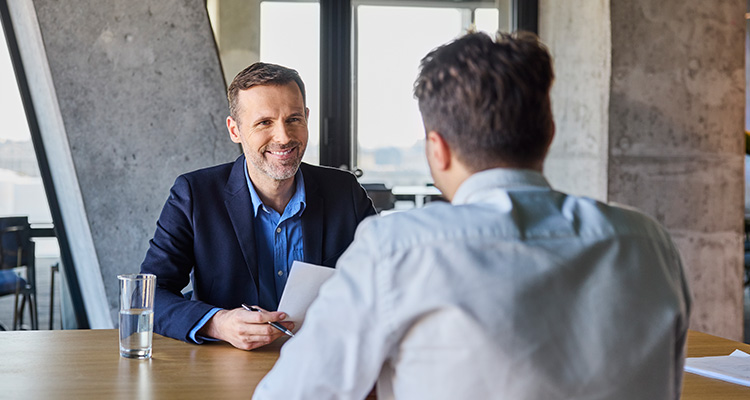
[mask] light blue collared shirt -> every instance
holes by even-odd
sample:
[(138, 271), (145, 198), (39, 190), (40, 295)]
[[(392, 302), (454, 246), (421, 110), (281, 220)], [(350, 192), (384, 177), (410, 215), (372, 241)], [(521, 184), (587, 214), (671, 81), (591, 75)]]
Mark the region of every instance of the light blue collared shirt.
[(474, 174), (463, 182), (450, 203), (434, 202), (421, 209), (363, 220), (351, 245), (339, 259), (333, 277), (322, 286), (318, 296), (307, 311), (303, 329), (284, 345), (277, 363), (256, 388), (252, 399), (364, 398), (378, 379), (378, 398), (462, 399), (483, 398), (507, 399), (530, 398), (679, 399), (690, 303), (688, 288), (678, 254), (666, 231), (658, 223), (638, 212), (556, 192), (539, 173), (527, 170), (492, 169)]
[(291, 266), (294, 260), (304, 261), (303, 232), (301, 217), (305, 209), (306, 203), (305, 187), (302, 173), (299, 169), (295, 175), (295, 192), (281, 214), (263, 203), (253, 186), (246, 171), (246, 178), (253, 205), (254, 223), (259, 279), (259, 305), (266, 310), (277, 310), (279, 301), (283, 292)]
[[(295, 176), (295, 192), (286, 207), (282, 214), (264, 205), (257, 193), (249, 177), (246, 166), (245, 175), (247, 184), (253, 206), (254, 229), (256, 244), (259, 279), (259, 306), (267, 310), (277, 310), (279, 301), (283, 292), (293, 260), (304, 260), (303, 230), (301, 218), (306, 206), (306, 196), (303, 175), (299, 168)], [(221, 308), (216, 307), (209, 311), (193, 328), (189, 334), (190, 339), (198, 344), (215, 339), (198, 336), (197, 333)]]

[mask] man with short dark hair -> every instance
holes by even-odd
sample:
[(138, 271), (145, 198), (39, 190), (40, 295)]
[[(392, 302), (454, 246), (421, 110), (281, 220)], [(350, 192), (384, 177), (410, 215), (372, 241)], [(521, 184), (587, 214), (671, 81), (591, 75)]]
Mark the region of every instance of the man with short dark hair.
[(554, 132), (549, 93), (553, 78), (550, 54), (533, 34), (499, 35), (496, 41), (484, 34), (472, 33), (430, 52), (423, 60), (415, 89), (426, 132), (426, 154), (435, 184), (452, 204), (434, 203), (422, 209), (364, 221), (357, 230), (354, 241), (338, 262), (337, 270), (310, 308), (300, 333), (283, 347), (279, 361), (256, 389), (254, 399), (363, 399), (377, 379), (378, 399), (679, 399), (690, 301), (679, 256), (665, 229), (643, 213), (553, 191), (540, 172)]
[[(365, 217), (375, 214), (371, 201), (351, 173), (331, 168), (308, 165), (302, 162), (308, 139), (305, 85), (295, 70), (273, 64), (255, 63), (239, 73), (227, 90), (230, 109), (227, 126), (232, 141), (241, 145), (244, 154), (234, 162), (188, 173), (177, 178), (157, 223), (157, 228), (140, 271), (157, 275), (154, 315), (155, 333), (194, 343), (201, 343), (205, 340), (224, 340), (241, 349), (252, 349), (271, 342), (283, 334), (266, 323), (282, 321), (287, 315), (276, 311), (293, 261), (298, 260), (332, 267), (351, 241), (357, 225)], [(185, 299), (181, 293), (192, 277), (192, 299)], [(241, 308), (242, 303), (261, 306), (263, 312), (251, 312)], [(281, 322), (288, 328), (293, 328), (293, 323)]]

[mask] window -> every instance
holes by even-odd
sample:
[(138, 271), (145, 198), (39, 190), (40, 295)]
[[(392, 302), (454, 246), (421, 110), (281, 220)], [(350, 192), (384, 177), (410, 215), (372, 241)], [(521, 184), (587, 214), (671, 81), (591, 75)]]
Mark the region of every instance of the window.
[[(0, 85), (3, 89), (0, 93), (0, 167), (0, 217), (19, 216), (26, 216), (34, 228), (51, 228), (53, 222), (30, 131), (13, 67), (6, 37), (2, 36), (0, 47)], [(60, 327), (60, 302), (58, 297), (55, 301), (54, 323), (48, 324), (44, 310), (49, 310), (50, 298), (50, 268), (60, 261), (60, 250), (56, 237), (37, 237), (33, 239), (35, 243), (37, 311), (42, 311), (39, 320), (40, 329), (46, 326)], [(15, 295), (0, 296), (0, 324), (9, 329), (12, 324)], [(24, 311), (24, 327), (28, 327), (30, 321), (27, 305)], [(61, 283), (57, 279), (55, 291), (59, 296)], [(27, 279), (22, 272), (15, 271)]]
[(458, 36), (472, 26), (485, 32), (508, 31), (514, 27), (536, 31), (537, 0), (415, 0), (285, 1), (269, 0), (247, 3), (232, 1), (206, 0), (228, 81), (241, 69), (255, 61), (279, 63), (298, 70), (307, 85), (310, 116), (310, 140), (304, 161), (363, 171), (362, 181), (366, 183), (383, 183), (389, 186), (423, 186), (431, 181), (423, 151), (424, 135), (421, 118), (411, 91), (420, 60), (429, 50)]
[(319, 3), (302, 3), (263, 1), (260, 8), (260, 61), (282, 65), (296, 69), (304, 81), (307, 94), (306, 103), (311, 112), (308, 121), (309, 139), (307, 148), (303, 160), (308, 163), (319, 164), (319, 126), (320, 104), (319, 100), (320, 88), (319, 82), (320, 70), (320, 17)]
[(207, 0), (207, 8), (218, 46), (227, 85), (229, 85), (238, 72), (255, 62), (260, 61), (282, 65), (297, 70), (305, 84), (307, 106), (310, 110), (308, 125), (309, 131), (309, 141), (303, 161), (313, 164), (319, 164), (320, 122), (320, 6), (317, 1), (277, 1), (245, 2), (214, 0)]
[(384, 2), (364, 1), (356, 5), (354, 13), (355, 51), (355, 132), (357, 145), (354, 164), (363, 171), (362, 183), (383, 183), (387, 186), (424, 186), (432, 181), (424, 153), (424, 131), (417, 103), (413, 96), (413, 84), (417, 75), (421, 58), (434, 48), (455, 38), (468, 30), (473, 23), (477, 29), (495, 33), (498, 28), (499, 15), (497, 9), (463, 7), (455, 2), (432, 2), (430, 6), (378, 5)]

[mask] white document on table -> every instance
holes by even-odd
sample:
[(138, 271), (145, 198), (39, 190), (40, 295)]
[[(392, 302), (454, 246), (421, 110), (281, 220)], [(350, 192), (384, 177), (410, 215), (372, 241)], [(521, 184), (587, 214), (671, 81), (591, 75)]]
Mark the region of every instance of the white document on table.
[(698, 357), (694, 357), (686, 358), (684, 371), (704, 376), (746, 386), (750, 386), (750, 355), (740, 350), (736, 350), (728, 356)]
[(326, 267), (299, 261), (294, 261), (279, 304), (278, 310), (287, 314), (289, 316), (284, 320), (296, 323), (294, 331), (298, 330), (304, 320), (306, 312), (309, 307), (318, 294), (319, 290), (323, 283), (331, 277), (335, 271), (333, 268)]

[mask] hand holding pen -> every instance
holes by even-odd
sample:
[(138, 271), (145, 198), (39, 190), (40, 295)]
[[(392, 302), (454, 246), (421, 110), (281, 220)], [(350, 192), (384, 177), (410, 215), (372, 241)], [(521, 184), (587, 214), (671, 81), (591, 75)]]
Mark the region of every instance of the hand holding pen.
[[(268, 324), (280, 331), (291, 337), (294, 337), (294, 334), (289, 330), (282, 325), (276, 322), (270, 322), (269, 320)], [(247, 311), (259, 312), (263, 311), (261, 309), (255, 306), (249, 306), (243, 303), (242, 306)]]

